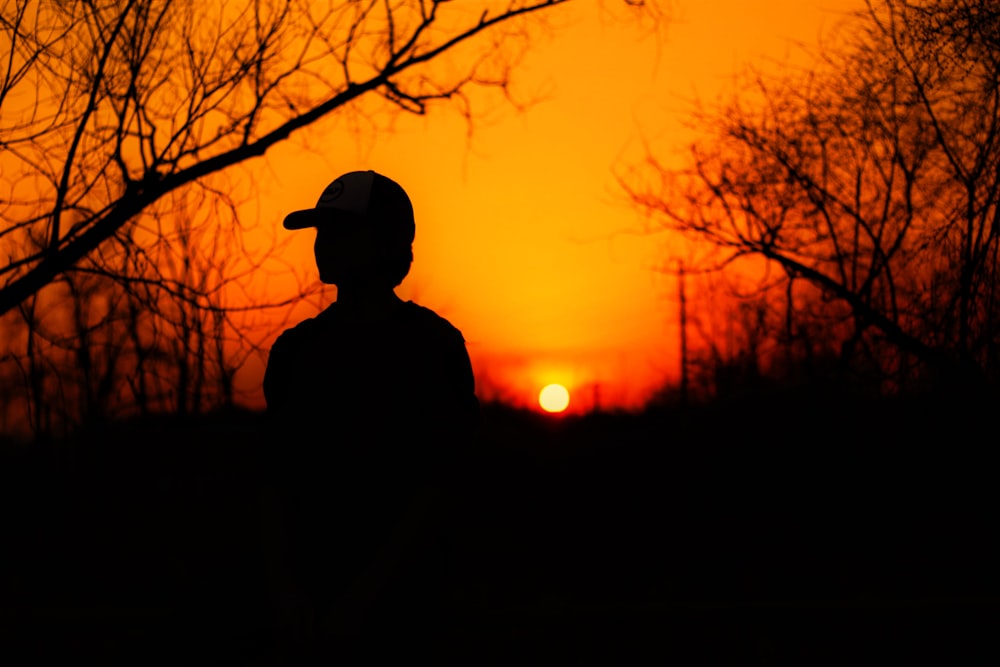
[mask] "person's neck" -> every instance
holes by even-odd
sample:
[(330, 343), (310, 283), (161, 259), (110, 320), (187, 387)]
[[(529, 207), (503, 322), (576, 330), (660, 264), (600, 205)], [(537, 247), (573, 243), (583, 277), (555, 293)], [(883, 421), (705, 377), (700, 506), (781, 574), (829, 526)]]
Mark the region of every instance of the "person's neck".
[(358, 318), (375, 320), (383, 317), (402, 301), (395, 293), (393, 289), (380, 286), (360, 285), (338, 285), (337, 296), (338, 309), (342, 312)]

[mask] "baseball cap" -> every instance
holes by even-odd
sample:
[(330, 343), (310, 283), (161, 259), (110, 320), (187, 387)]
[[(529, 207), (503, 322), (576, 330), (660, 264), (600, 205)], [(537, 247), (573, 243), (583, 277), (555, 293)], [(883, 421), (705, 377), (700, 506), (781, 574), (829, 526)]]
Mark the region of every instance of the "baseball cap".
[(283, 225), (286, 229), (294, 230), (336, 223), (345, 219), (361, 217), (377, 227), (377, 231), (383, 240), (393, 243), (409, 244), (413, 242), (415, 231), (414, 215), (411, 201), (402, 187), (390, 178), (371, 170), (348, 172), (337, 178), (324, 189), (314, 208), (295, 211), (284, 217)]

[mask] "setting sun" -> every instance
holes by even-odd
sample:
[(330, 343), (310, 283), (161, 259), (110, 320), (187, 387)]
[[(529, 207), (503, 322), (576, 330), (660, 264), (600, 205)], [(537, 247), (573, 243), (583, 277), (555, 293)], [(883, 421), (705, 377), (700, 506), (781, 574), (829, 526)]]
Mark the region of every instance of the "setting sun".
[(543, 388), (539, 395), (539, 404), (546, 412), (562, 412), (568, 407), (569, 401), (569, 392), (565, 387), (559, 384), (550, 384)]

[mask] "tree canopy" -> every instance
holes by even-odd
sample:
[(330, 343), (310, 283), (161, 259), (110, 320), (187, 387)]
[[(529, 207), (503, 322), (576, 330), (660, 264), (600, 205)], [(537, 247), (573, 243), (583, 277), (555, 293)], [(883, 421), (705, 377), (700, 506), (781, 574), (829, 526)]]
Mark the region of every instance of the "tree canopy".
[(843, 25), (833, 45), (817, 55), (814, 68), (784, 70), (773, 76), (752, 72), (730, 102), (694, 113), (705, 135), (691, 147), (686, 168), (668, 168), (655, 152), (620, 181), (633, 202), (666, 226), (712, 249), (708, 268), (736, 270), (753, 258), (782, 277), (756, 271), (759, 289), (770, 292), (769, 305), (780, 313), (771, 332), (789, 354), (809, 355), (812, 343), (802, 333), (822, 319), (823, 344), (835, 342), (845, 366), (874, 365), (880, 378), (899, 382), (959, 371), (960, 377), (996, 378), (1000, 345), (1000, 60), (1000, 8), (985, 0), (873, 0)]

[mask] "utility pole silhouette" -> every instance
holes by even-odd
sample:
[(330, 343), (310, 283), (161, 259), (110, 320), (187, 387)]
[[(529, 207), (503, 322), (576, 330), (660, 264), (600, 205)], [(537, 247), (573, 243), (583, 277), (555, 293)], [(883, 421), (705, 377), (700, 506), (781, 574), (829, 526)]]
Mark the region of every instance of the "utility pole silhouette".
[(685, 282), (685, 271), (683, 261), (679, 262), (678, 277), (679, 310), (680, 330), (680, 400), (682, 406), (686, 406), (688, 401), (688, 362), (687, 364), (688, 353), (686, 327), (687, 321), (686, 305)]

